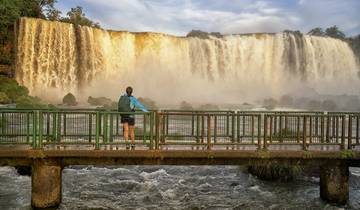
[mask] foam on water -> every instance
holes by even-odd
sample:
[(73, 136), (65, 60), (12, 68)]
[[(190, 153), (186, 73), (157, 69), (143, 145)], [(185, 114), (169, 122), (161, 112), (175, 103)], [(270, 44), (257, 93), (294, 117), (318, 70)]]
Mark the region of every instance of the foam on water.
[[(319, 198), (319, 183), (312, 178), (296, 180), (288, 183), (262, 181), (244, 172), (233, 166), (129, 166), (120, 168), (106, 167), (77, 167), (65, 168), (63, 174), (63, 201), (58, 210), (77, 209), (189, 209), (193, 208), (206, 209), (323, 209), (359, 209), (360, 179), (357, 175), (350, 175), (350, 203), (346, 206), (340, 207), (327, 204)], [(8, 167), (2, 167), (0, 171), (0, 209), (30, 209), (30, 192), (31, 182), (30, 177), (17, 175), (15, 169)], [(350, 168), (351, 173), (355, 174), (360, 170), (357, 168)]]

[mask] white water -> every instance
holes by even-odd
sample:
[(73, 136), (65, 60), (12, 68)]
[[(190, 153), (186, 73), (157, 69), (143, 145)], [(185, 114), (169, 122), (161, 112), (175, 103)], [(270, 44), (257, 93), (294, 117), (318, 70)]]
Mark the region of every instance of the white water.
[(152, 98), (158, 102), (167, 103), (185, 100), (192, 102), (238, 102), (266, 96), (278, 96), (289, 91), (300, 90), (305, 85), (324, 93), (357, 93), (360, 88), (358, 76), (359, 67), (352, 51), (348, 44), (336, 39), (286, 33), (268, 34), (230, 35), (219, 38), (200, 39), (193, 37), (178, 37), (156, 33), (136, 33), (101, 30), (87, 27), (76, 27), (70, 24), (27, 18), (22, 18), (19, 22), (17, 38), (16, 80), (30, 89), (30, 93), (49, 99), (60, 99), (69, 91), (86, 98), (90, 95), (117, 98), (127, 85), (135, 86), (135, 94)]

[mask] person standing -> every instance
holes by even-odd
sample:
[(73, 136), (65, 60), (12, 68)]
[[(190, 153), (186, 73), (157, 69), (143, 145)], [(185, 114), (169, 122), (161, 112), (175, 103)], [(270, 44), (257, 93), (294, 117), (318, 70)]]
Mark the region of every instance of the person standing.
[[(130, 86), (126, 88), (126, 92), (124, 95), (120, 96), (118, 104), (118, 111), (121, 112), (126, 112), (130, 114), (122, 114), (121, 115), (121, 122), (123, 126), (123, 134), (126, 146), (126, 149), (130, 149), (134, 150), (135, 148), (135, 115), (129, 113), (131, 112), (135, 112), (135, 108), (138, 108), (145, 112), (148, 112), (148, 109), (142, 104), (132, 95), (133, 90), (134, 89)], [(131, 145), (128, 144), (128, 140), (129, 134), (130, 132)]]

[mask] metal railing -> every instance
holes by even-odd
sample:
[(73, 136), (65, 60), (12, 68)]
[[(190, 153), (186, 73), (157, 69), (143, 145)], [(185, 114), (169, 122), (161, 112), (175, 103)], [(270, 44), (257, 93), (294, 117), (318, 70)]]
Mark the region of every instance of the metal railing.
[(121, 113), (114, 111), (87, 109), (65, 110), (54, 110), (42, 109), (36, 110), (20, 109), (0, 109), (0, 145), (24, 145), (30, 148), (37, 149), (56, 147), (77, 146), (81, 145), (94, 149), (105, 149), (112, 147), (126, 148), (121, 124), (121, 114), (133, 115), (135, 119), (135, 143), (138, 149), (215, 149), (235, 149), (246, 150), (279, 149), (285, 150), (295, 148), (302, 150), (310, 150), (325, 146), (331, 146), (339, 150), (346, 149), (352, 149), (360, 145), (360, 113), (347, 113), (299, 112), (261, 112), (251, 111), (247, 112), (241, 111), (237, 112), (231, 111), (190, 111), (170, 110), (150, 112), (146, 113), (142, 112)]

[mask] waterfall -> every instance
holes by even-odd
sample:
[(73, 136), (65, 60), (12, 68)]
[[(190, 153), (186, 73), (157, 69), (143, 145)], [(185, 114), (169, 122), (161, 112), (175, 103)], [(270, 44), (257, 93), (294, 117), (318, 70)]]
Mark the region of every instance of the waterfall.
[(173, 100), (198, 100), (202, 99), (225, 100), (230, 97), (232, 101), (245, 100), (252, 96), (275, 95), (283, 93), (295, 86), (300, 87), (304, 85), (326, 92), (342, 91), (347, 93), (359, 91), (358, 66), (354, 53), (346, 42), (332, 38), (303, 35), (290, 33), (227, 35), (220, 38), (212, 37), (205, 39), (194, 37), (179, 37), (158, 33), (134, 33), (122, 31), (110, 31), (58, 22), (29, 18), (21, 18), (18, 24), (16, 58), (16, 80), (28, 88), (31, 94), (47, 98), (62, 98), (68, 91), (85, 97), (90, 96), (103, 95), (115, 98), (129, 85), (134, 86), (137, 95), (143, 95), (167, 102), (164, 96)]

